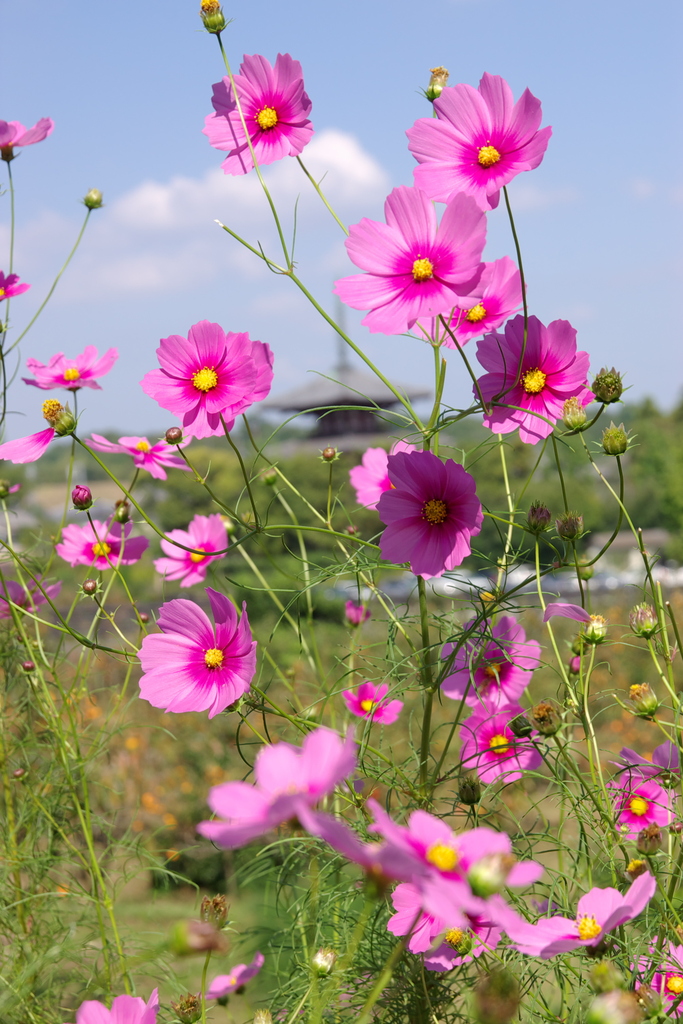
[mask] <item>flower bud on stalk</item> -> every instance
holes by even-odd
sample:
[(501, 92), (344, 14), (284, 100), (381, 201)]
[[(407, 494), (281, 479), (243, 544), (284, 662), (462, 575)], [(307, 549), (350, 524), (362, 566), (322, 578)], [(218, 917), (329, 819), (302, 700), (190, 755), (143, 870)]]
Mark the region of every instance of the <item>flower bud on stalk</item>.
[(311, 962), (314, 972), (321, 976), (331, 974), (337, 959), (337, 953), (332, 949), (328, 947), (321, 947), (314, 955)]
[(566, 427), (571, 430), (579, 430), (587, 423), (587, 415), (584, 408), (579, 402), (576, 396), (572, 396), (564, 402), (563, 409), (563, 421)]
[(444, 936), (444, 942), (457, 952), (461, 956), (465, 956), (469, 954), (473, 948), (474, 942), (473, 937), (471, 933), (458, 928), (453, 928), (447, 930)]
[(648, 856), (656, 853), (661, 849), (662, 843), (662, 836), (660, 828), (654, 824), (647, 827), (638, 833), (636, 846), (639, 853)]
[(211, 923), (219, 929), (223, 927), (226, 922), (228, 914), (228, 907), (226, 897), (221, 894), (212, 897), (204, 896), (201, 902), (200, 909), (200, 917), (201, 921)]
[(565, 512), (555, 520), (556, 531), (562, 539), (570, 541), (578, 539), (582, 536), (584, 529), (583, 517), (579, 514), (575, 512)]
[(102, 208), (103, 200), (102, 192), (97, 189), (90, 189), (82, 200), (84, 205), (90, 210)]
[(126, 499), (122, 499), (115, 502), (115, 510), (112, 519), (116, 522), (123, 524), (130, 522), (130, 504)]
[(73, 433), (76, 425), (75, 419), (68, 405), (62, 406), (60, 402), (54, 399), (49, 399), (43, 402), (42, 409), (42, 413), (44, 418), (55, 431), (58, 436), (64, 436)]
[(22, 663), (22, 668), (24, 672), (28, 673), (32, 673), (35, 669), (35, 663), (31, 660), (27, 660)]
[(581, 657), (578, 655), (573, 656), (568, 663), (568, 670), (571, 675), (579, 675), (581, 670)]
[(442, 90), (447, 84), (449, 73), (445, 67), (441, 66), (437, 66), (429, 70), (431, 73), (429, 84), (425, 93), (426, 98), (432, 102), (441, 95)]
[(10, 481), (1, 478), (0, 483), (0, 500), (6, 499), (9, 495), (18, 491), (21, 485), (17, 484), (11, 485)]
[(591, 615), (589, 620), (585, 625), (581, 632), (581, 638), (588, 643), (597, 645), (605, 640), (607, 633), (607, 620), (601, 615)]
[(93, 503), (92, 494), (90, 488), (84, 485), (76, 485), (73, 489), (71, 494), (73, 506), (76, 510), (84, 511), (92, 507)]
[(519, 985), (516, 978), (506, 968), (483, 975), (478, 982), (474, 991), (475, 1016), (479, 1024), (508, 1024), (516, 1014), (521, 1001)]
[(481, 786), (478, 780), (472, 775), (467, 775), (460, 779), (458, 794), (458, 798), (461, 803), (467, 806), (474, 806), (481, 800)]
[(278, 479), (276, 470), (272, 468), (268, 468), (260, 474), (260, 479), (262, 483), (266, 485), (271, 487), (275, 485)]
[(654, 715), (660, 705), (656, 695), (648, 683), (632, 685), (629, 690), (629, 699), (633, 706), (634, 712), (638, 717), (650, 718)]
[(537, 534), (545, 531), (550, 527), (551, 515), (550, 510), (541, 502), (533, 502), (530, 507), (528, 512), (526, 525), (530, 532)]
[(579, 578), (584, 581), (590, 580), (594, 575), (595, 570), (593, 565), (585, 564), (579, 561), (577, 571)]
[(553, 736), (559, 731), (562, 725), (562, 721), (560, 716), (555, 707), (549, 701), (543, 701), (531, 708), (530, 716), (532, 724), (537, 731), (545, 736)]
[(622, 423), (617, 427), (612, 421), (609, 427), (603, 431), (602, 444), (604, 452), (609, 455), (616, 456), (623, 454), (628, 450), (629, 442), (629, 437)]
[(637, 987), (635, 991), (635, 995), (638, 1003), (643, 1011), (646, 1018), (656, 1017), (661, 1011), (662, 1005), (661, 995), (651, 986), (646, 984), (642, 984)]
[(600, 993), (609, 992), (626, 987), (626, 979), (622, 973), (615, 964), (608, 960), (602, 960), (592, 966), (589, 973), (590, 982), (595, 992)]
[(613, 367), (610, 371), (603, 367), (593, 381), (592, 388), (596, 400), (604, 404), (610, 404), (619, 401), (623, 392), (623, 384), (621, 374)]
[(634, 992), (616, 990), (598, 995), (591, 1004), (585, 1017), (585, 1024), (638, 1024), (644, 1017), (643, 1011), (638, 1002)]
[(99, 582), (95, 579), (89, 578), (84, 581), (81, 586), (83, 593), (88, 596), (93, 596), (97, 593), (99, 586)]
[(201, 0), (200, 9), (200, 16), (206, 30), (212, 34), (218, 34), (223, 31), (228, 23), (225, 18), (219, 0)]
[(201, 995), (189, 994), (179, 998), (177, 1002), (171, 1001), (171, 1006), (178, 1020), (182, 1024), (194, 1024), (201, 1019), (202, 1012)]
[(224, 937), (211, 922), (189, 920), (179, 922), (172, 928), (169, 944), (172, 953), (177, 956), (183, 956), (212, 951), (224, 953), (227, 949), (227, 943)]
[(165, 439), (167, 443), (175, 445), (181, 443), (183, 439), (183, 433), (180, 427), (175, 426), (167, 429), (165, 433)]
[(24, 778), (27, 774), (26, 770), (22, 768), (17, 768), (12, 773), (12, 777), (18, 781)]
[(253, 1020), (253, 1024), (272, 1024), (272, 1015), (270, 1011), (266, 1009), (260, 1009), (255, 1011)]
[(520, 714), (509, 722), (509, 727), (514, 736), (521, 739), (531, 736), (534, 727), (525, 714)]
[(342, 453), (332, 446), (329, 446), (321, 451), (320, 457), (322, 462), (331, 463), (337, 461)]
[(633, 634), (643, 637), (647, 639), (653, 636), (657, 630), (659, 625), (655, 609), (649, 604), (644, 602), (634, 607), (631, 611), (629, 617), (629, 624)]
[(491, 854), (481, 858), (472, 865), (467, 874), (467, 878), (473, 893), (477, 896), (485, 899), (500, 892), (504, 888), (508, 875), (517, 862), (515, 857), (509, 854)]

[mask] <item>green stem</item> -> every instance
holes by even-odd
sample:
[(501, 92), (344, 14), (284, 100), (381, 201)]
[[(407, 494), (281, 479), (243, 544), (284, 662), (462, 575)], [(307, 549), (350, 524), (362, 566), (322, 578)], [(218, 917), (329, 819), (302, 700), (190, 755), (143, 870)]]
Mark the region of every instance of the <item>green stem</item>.
[(303, 163), (299, 155), (296, 159), (304, 173), (313, 186), (322, 201), (334, 219), (347, 236), (349, 231), (337, 215), (325, 196), (320, 187), (319, 183), (317, 183)]
[(203, 965), (201, 979), (201, 1020), (202, 1024), (206, 1024), (206, 1010), (207, 1002), (206, 998), (207, 978), (208, 969), (212, 951), (208, 949)]

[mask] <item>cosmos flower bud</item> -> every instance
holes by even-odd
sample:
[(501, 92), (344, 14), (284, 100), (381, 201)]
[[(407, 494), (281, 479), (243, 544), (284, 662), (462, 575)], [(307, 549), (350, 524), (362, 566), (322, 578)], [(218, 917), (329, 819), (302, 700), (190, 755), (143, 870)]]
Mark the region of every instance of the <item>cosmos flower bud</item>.
[(237, 532), (237, 526), (234, 520), (228, 516), (222, 515), (221, 518), (227, 535), (230, 537), (234, 536)]
[(11, 485), (10, 481), (1, 478), (0, 483), (0, 500), (6, 499), (10, 494), (15, 492), (20, 489), (20, 485)]
[(558, 732), (562, 725), (562, 720), (556, 708), (549, 701), (542, 701), (531, 709), (530, 715), (534, 728), (540, 733), (545, 736), (553, 736)]
[(262, 483), (268, 486), (274, 486), (278, 479), (276, 470), (272, 468), (268, 468), (261, 473), (260, 478)]
[(460, 779), (458, 794), (458, 798), (461, 803), (471, 807), (480, 801), (481, 795), (481, 787), (479, 781), (472, 775), (466, 775)]
[(660, 828), (655, 823), (638, 832), (636, 846), (639, 853), (647, 856), (656, 853), (661, 849), (662, 843), (662, 836)]
[(255, 1011), (253, 1020), (253, 1024), (272, 1024), (272, 1015), (270, 1011), (266, 1009), (260, 1009)]
[(71, 496), (74, 508), (81, 511), (89, 509), (93, 504), (92, 494), (90, 488), (84, 485), (77, 485), (73, 488)]
[(341, 454), (335, 447), (329, 446), (322, 450), (320, 455), (321, 461), (329, 463), (337, 461)]
[(578, 675), (581, 670), (581, 657), (578, 655), (573, 656), (568, 663), (568, 670), (571, 675)]
[(28, 673), (32, 673), (35, 669), (35, 663), (31, 660), (27, 660), (22, 663), (22, 668), (24, 672)]
[(647, 1019), (655, 1017), (660, 1013), (662, 1006), (662, 1001), (661, 996), (651, 985), (643, 984), (637, 987), (635, 991), (635, 997), (644, 1014)]
[(453, 928), (447, 930), (444, 936), (444, 942), (457, 952), (461, 956), (465, 956), (469, 954), (473, 948), (474, 942), (471, 932), (457, 928)]
[(90, 189), (83, 199), (83, 204), (90, 210), (102, 208), (103, 203), (103, 196), (101, 191), (97, 189)]
[(211, 922), (189, 920), (182, 921), (173, 926), (170, 937), (169, 946), (172, 953), (177, 956), (185, 956), (212, 951), (219, 952), (225, 952), (227, 948), (227, 943), (224, 937)]
[(541, 533), (548, 529), (551, 521), (551, 514), (549, 509), (541, 502), (535, 501), (530, 506), (527, 516), (527, 528), (533, 533)]
[(369, 609), (362, 604), (357, 604), (350, 600), (345, 603), (345, 616), (348, 624), (354, 627), (360, 626), (363, 622), (368, 621), (371, 617), (371, 613)]
[(525, 714), (518, 715), (509, 722), (509, 727), (514, 736), (521, 739), (529, 737), (533, 731), (533, 726)]
[(629, 690), (629, 699), (633, 706), (634, 713), (639, 717), (650, 718), (654, 715), (660, 705), (656, 695), (648, 683), (632, 685)]
[(143, 612), (139, 614), (139, 618), (141, 623), (145, 624), (149, 622), (149, 614), (144, 612)]
[(321, 947), (314, 955), (311, 962), (312, 967), (315, 973), (319, 975), (326, 975), (331, 973), (337, 960), (337, 953), (332, 949), (328, 947)]
[(99, 586), (99, 582), (95, 579), (89, 578), (82, 583), (81, 588), (84, 594), (88, 596), (93, 596), (97, 593)]
[(623, 384), (621, 374), (613, 367), (610, 371), (603, 367), (594, 380), (592, 386), (592, 390), (596, 400), (604, 404), (610, 404), (619, 401), (623, 392)]
[(178, 1020), (182, 1024), (194, 1024), (201, 1018), (202, 1012), (201, 995), (189, 994), (179, 998), (177, 1002), (171, 1001), (171, 1006)]
[(64, 436), (72, 433), (76, 425), (76, 421), (68, 405), (62, 406), (60, 402), (54, 399), (47, 399), (42, 406), (42, 413), (44, 418), (55, 431), (58, 436)]
[(623, 974), (614, 963), (608, 960), (601, 960), (593, 965), (590, 970), (589, 975), (590, 982), (593, 988), (596, 993), (610, 992), (619, 989), (624, 989), (626, 986), (626, 980)]
[(579, 514), (575, 512), (565, 512), (555, 520), (555, 524), (557, 533), (562, 539), (570, 541), (575, 540), (581, 537), (584, 531), (584, 526), (583, 517)]
[(609, 427), (603, 431), (602, 444), (604, 452), (609, 455), (615, 456), (623, 454), (627, 451), (629, 443), (629, 437), (622, 423), (617, 427), (612, 421)]
[(590, 620), (586, 623), (581, 632), (581, 637), (585, 642), (593, 644), (599, 644), (606, 638), (607, 632), (607, 621), (602, 615), (591, 615)]
[(564, 401), (562, 418), (566, 427), (571, 430), (577, 430), (583, 427), (587, 421), (587, 416), (584, 408), (578, 400), (576, 396), (573, 396)]
[(167, 429), (165, 433), (165, 439), (167, 443), (175, 445), (181, 443), (183, 439), (183, 433), (180, 427), (175, 426)]
[(633, 633), (646, 639), (652, 637), (657, 630), (659, 625), (655, 609), (645, 602), (634, 607), (631, 611), (629, 617), (629, 621), (630, 627)]
[(210, 923), (221, 929), (226, 922), (228, 914), (228, 907), (226, 897), (221, 894), (212, 897), (204, 896), (201, 902), (200, 909), (200, 917), (201, 921)]
[(506, 969), (502, 969), (483, 975), (479, 980), (474, 991), (474, 1006), (476, 1019), (481, 1024), (508, 1024), (516, 1014), (521, 1001), (519, 985), (514, 975)]
[(467, 878), (473, 893), (483, 899), (498, 893), (504, 888), (508, 875), (517, 862), (515, 857), (509, 854), (490, 854), (481, 858), (472, 865), (468, 873)]
[(430, 69), (431, 75), (428, 87), (425, 92), (425, 95), (428, 100), (432, 101), (440, 96), (443, 89), (447, 84), (449, 73), (445, 67), (438, 66)]
[(634, 992), (616, 990), (598, 995), (590, 1005), (584, 1019), (586, 1024), (639, 1024), (644, 1015)]
[(577, 570), (579, 576), (581, 580), (586, 581), (590, 580), (594, 575), (595, 570), (593, 565), (586, 564), (579, 562)]
[(227, 23), (219, 0), (201, 0), (200, 9), (200, 16), (205, 28), (209, 33), (218, 34), (226, 27)]
[(24, 778), (27, 774), (26, 770), (22, 768), (17, 768), (12, 773), (12, 777), (18, 781)]
[(115, 502), (115, 510), (113, 514), (113, 521), (123, 524), (130, 522), (130, 504), (126, 499), (122, 499)]
[(631, 859), (629, 862), (625, 870), (625, 874), (630, 881), (634, 881), (638, 877), (648, 871), (648, 867), (647, 862), (641, 859)]

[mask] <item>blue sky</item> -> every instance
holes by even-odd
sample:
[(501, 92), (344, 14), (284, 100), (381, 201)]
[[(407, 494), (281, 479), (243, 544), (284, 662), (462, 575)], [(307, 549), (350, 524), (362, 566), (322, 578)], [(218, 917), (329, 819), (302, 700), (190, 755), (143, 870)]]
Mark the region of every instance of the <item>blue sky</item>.
[[(544, 320), (570, 319), (594, 369), (613, 364), (625, 371), (632, 398), (649, 394), (668, 407), (681, 397), (683, 363), (680, 338), (682, 170), (681, 149), (681, 5), (673, 0), (650, 3), (579, 0), (569, 4), (536, 0), (436, 0), (422, 5), (399, 0), (348, 0), (343, 4), (295, 0), (225, 8), (234, 21), (223, 37), (235, 69), (244, 53), (290, 53), (302, 63), (317, 135), (302, 156), (319, 175), (327, 171), (326, 188), (346, 221), (381, 217), (383, 199), (393, 186), (412, 183), (413, 162), (403, 133), (429, 109), (420, 94), (435, 63), (449, 67), (452, 81), (476, 84), (484, 71), (505, 76), (517, 96), (527, 85), (540, 100), (554, 135), (540, 169), (517, 177), (510, 189), (523, 248), (531, 311)], [(330, 372), (336, 354), (333, 335), (287, 281), (271, 277), (213, 223), (216, 217), (276, 252), (266, 208), (253, 177), (234, 179), (219, 172), (221, 158), (201, 133), (214, 82), (224, 73), (215, 40), (202, 31), (194, 1), (146, 5), (121, 0), (115, 4), (52, 4), (28, 11), (22, 3), (3, 6), (2, 118), (32, 124), (43, 115), (55, 119), (54, 133), (14, 162), (18, 223), (15, 270), (34, 287), (12, 306), (17, 329), (30, 316), (75, 237), (83, 208), (77, 203), (89, 187), (100, 187), (106, 199), (54, 299), (24, 343), (22, 355), (45, 360), (57, 350), (75, 356), (87, 343), (120, 349), (120, 360), (99, 394), (85, 394), (83, 430), (157, 433), (174, 421), (137, 386), (144, 373), (155, 367), (158, 340), (206, 318), (271, 344), (276, 356), (274, 393), (303, 383), (306, 370)], [(298, 271), (324, 306), (334, 311), (333, 281), (354, 271), (345, 254), (342, 236), (290, 159), (267, 172), (287, 223), (300, 193)], [(384, 371), (397, 381), (431, 382), (431, 353), (411, 339), (369, 335), (351, 310), (346, 323)], [(38, 393), (17, 381), (11, 394), (9, 438), (41, 429)], [(501, 209), (490, 216), (487, 260), (513, 252), (505, 215)], [(469, 384), (453, 352), (445, 399), (458, 406), (469, 402)], [(0, 253), (5, 253), (10, 204), (0, 196)]]

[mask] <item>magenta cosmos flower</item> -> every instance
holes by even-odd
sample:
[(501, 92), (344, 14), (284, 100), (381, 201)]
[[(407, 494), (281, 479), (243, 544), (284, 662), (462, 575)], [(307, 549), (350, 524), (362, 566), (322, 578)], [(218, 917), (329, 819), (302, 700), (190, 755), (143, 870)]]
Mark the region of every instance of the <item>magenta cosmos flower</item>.
[(74, 359), (67, 359), (63, 353), (58, 353), (50, 358), (46, 365), (33, 358), (28, 358), (26, 364), (36, 379), (22, 378), (25, 383), (43, 389), (65, 388), (74, 392), (82, 388), (101, 389), (96, 379), (108, 373), (112, 368), (118, 358), (118, 350), (112, 347), (99, 359), (97, 347), (89, 345)]
[[(287, 156), (298, 156), (312, 138), (313, 126), (308, 119), (312, 104), (304, 89), (301, 65), (288, 54), (278, 54), (274, 67), (261, 55), (245, 56), (238, 75), (233, 76), (250, 142), (258, 163), (262, 165), (270, 164)], [(214, 85), (212, 101), (215, 112), (206, 118), (203, 133), (207, 136), (212, 147), (229, 153), (221, 165), (225, 173), (235, 175), (248, 173), (254, 166), (230, 80), (226, 76), (221, 82)]]
[(100, 1001), (90, 1000), (82, 1003), (76, 1014), (76, 1024), (156, 1024), (159, 1003), (158, 990), (154, 989), (147, 1003), (142, 998), (125, 995), (121, 995), (114, 998), (110, 1010)]
[[(679, 1000), (683, 994), (683, 945), (675, 945), (669, 941), (667, 952), (663, 961), (655, 973), (651, 981), (652, 987), (661, 994), (664, 1005), (664, 1012), (671, 1012), (672, 1005)], [(674, 1012), (678, 1017), (683, 1013), (683, 1001), (680, 1001)]]
[(509, 907), (501, 905), (498, 910), (498, 922), (507, 933), (517, 950), (528, 955), (548, 959), (559, 954), (572, 951), (582, 946), (596, 947), (610, 931), (639, 915), (652, 897), (656, 889), (656, 880), (652, 874), (644, 873), (635, 880), (624, 895), (613, 888), (593, 888), (579, 900), (575, 919), (558, 916), (541, 919), (534, 924), (528, 923)]
[(162, 708), (169, 712), (208, 711), (211, 719), (247, 692), (256, 669), (256, 643), (252, 637), (245, 604), (240, 619), (232, 601), (208, 586), (206, 590), (214, 619), (215, 627), (201, 607), (187, 599), (175, 599), (161, 606), (157, 622), (162, 633), (146, 635), (138, 654), (143, 673), (140, 679), (140, 697), (155, 707)]
[(272, 353), (268, 345), (257, 341), (251, 341), (247, 333), (225, 333), (218, 324), (202, 321), (190, 328), (187, 339), (176, 335), (162, 340), (156, 352), (161, 368), (147, 373), (141, 383), (143, 390), (164, 408), (181, 418), (184, 432), (199, 439), (224, 433), (223, 420), (227, 430), (231, 430), (236, 416), (268, 395), (272, 380)]
[(539, 734), (533, 733), (530, 739), (516, 737), (510, 727), (510, 722), (524, 712), (520, 706), (511, 704), (499, 709), (494, 713), (484, 707), (478, 707), (460, 728), (462, 745), (460, 754), (463, 767), (466, 771), (476, 771), (483, 782), (490, 783), (500, 780), (506, 784), (519, 780), (525, 770), (537, 769), (542, 764), (542, 756), (530, 740)]
[(70, 524), (65, 527), (62, 533), (62, 541), (56, 545), (57, 554), (72, 566), (81, 565), (91, 566), (100, 570), (133, 564), (139, 560), (149, 545), (149, 541), (143, 537), (130, 537), (134, 525), (130, 522), (124, 525), (113, 521), (102, 522), (94, 519), (83, 525)]
[(357, 604), (350, 600), (345, 603), (345, 616), (347, 621), (351, 626), (356, 627), (360, 626), (363, 622), (368, 621), (371, 617), (371, 612), (367, 607), (361, 604)]
[[(180, 587), (188, 587), (205, 580), (208, 565), (222, 557), (225, 553), (228, 542), (224, 521), (219, 513), (208, 516), (196, 515), (190, 523), (187, 530), (170, 530), (167, 535), (170, 540), (161, 540), (161, 547), (167, 557), (155, 560), (154, 565), (156, 570), (168, 580), (180, 580)], [(170, 541), (176, 541), (195, 551), (189, 551), (178, 547)]]
[(615, 796), (615, 812), (617, 828), (622, 835), (634, 838), (644, 829), (652, 825), (667, 827), (673, 819), (670, 793), (656, 782), (651, 779), (631, 778), (630, 773), (608, 783)]
[(10, 604), (33, 613), (40, 606), (58, 595), (61, 589), (61, 582), (43, 586), (41, 590), (37, 584), (41, 583), (40, 578), (27, 587), (13, 580), (6, 580), (0, 581), (0, 619), (11, 618), (11, 611)]
[(27, 128), (18, 121), (6, 121), (0, 120), (0, 157), (5, 161), (10, 162), (14, 157), (14, 148), (28, 146), (44, 140), (52, 132), (54, 125), (50, 118), (41, 118), (33, 127)]
[(17, 274), (10, 274), (6, 276), (4, 272), (0, 271), (0, 301), (14, 297), (27, 291), (32, 285), (25, 283), (19, 283), (19, 278)]
[(236, 965), (227, 975), (220, 975), (214, 978), (210, 983), (206, 993), (207, 999), (220, 999), (241, 988), (259, 973), (265, 961), (264, 955), (257, 951), (250, 965), (240, 964)]
[[(189, 468), (180, 456), (172, 454), (172, 449), (165, 440), (152, 445), (147, 438), (142, 436), (128, 436), (120, 437), (118, 443), (111, 442), (107, 438), (94, 433), (88, 441), (89, 446), (96, 450), (111, 453), (122, 453), (132, 456), (136, 468), (146, 470), (153, 478), (165, 480), (167, 476), (165, 467), (178, 468), (188, 472)], [(189, 439), (172, 448), (185, 447), (190, 443)]]
[(654, 749), (651, 761), (629, 748), (622, 748), (620, 755), (632, 778), (640, 778), (645, 779), (680, 775), (680, 758), (678, 749), (675, 744), (670, 741), (666, 741)]
[(555, 422), (562, 417), (564, 401), (573, 396), (584, 406), (593, 401), (594, 396), (587, 386), (589, 355), (576, 349), (576, 331), (567, 321), (555, 320), (546, 327), (534, 316), (529, 317), (527, 343), (520, 366), (524, 337), (524, 317), (518, 316), (506, 324), (504, 334), (490, 333), (477, 343), (477, 359), (488, 372), (478, 380), (479, 389), (487, 405), (497, 396), (505, 405), (519, 408), (495, 406), (484, 417), (484, 424), (496, 433), (507, 433), (519, 428), (520, 440), (533, 445), (551, 434)]
[(201, 822), (196, 831), (226, 849), (236, 848), (290, 820), (307, 817), (307, 811), (352, 773), (356, 767), (355, 744), (352, 732), (343, 741), (334, 731), (318, 727), (305, 738), (300, 749), (286, 743), (278, 743), (262, 749), (257, 756), (254, 767), (255, 785), (238, 781), (225, 783), (211, 789), (207, 802), (219, 820)]
[(409, 148), (420, 165), (414, 170), (415, 184), (435, 200), (445, 202), (456, 193), (463, 192), (475, 197), (484, 209), (498, 206), (500, 189), (521, 172), (533, 169), (539, 165), (545, 153), (552, 131), (550, 127), (539, 130), (542, 115), (540, 102), (527, 89), (515, 104), (510, 86), (502, 77), (484, 73), (477, 90), (466, 84), (445, 88), (433, 104), (438, 118), (420, 118), (408, 132)]
[[(442, 682), (442, 691), (453, 700), (463, 700), (473, 708), (485, 703), (491, 710), (507, 703), (517, 703), (519, 698), (529, 684), (531, 673), (539, 666), (541, 649), (540, 644), (534, 640), (527, 641), (525, 631), (513, 616), (505, 615), (484, 632), (476, 631), (465, 643), (457, 649), (453, 657), (453, 670)], [(449, 658), (456, 647), (451, 642), (443, 647), (443, 658)], [(473, 625), (472, 621), (463, 627), (464, 632), (470, 631)]]
[[(483, 272), (475, 288), (469, 295), (459, 299), (449, 323), (450, 330), (455, 336), (458, 345), (463, 346), (471, 339), (482, 335), (500, 326), (514, 313), (518, 312), (522, 302), (521, 281), (519, 271), (511, 259), (507, 256), (490, 263), (485, 263)], [(456, 345), (448, 332), (440, 330), (445, 347), (456, 348)]]
[(393, 488), (388, 474), (388, 457), (399, 452), (406, 452), (416, 450), (414, 445), (404, 441), (397, 441), (392, 446), (389, 453), (383, 448), (368, 448), (361, 457), (361, 465), (353, 467), (349, 472), (350, 481), (356, 492), (357, 503), (371, 509), (376, 508), (382, 493)]
[(56, 437), (65, 436), (72, 433), (75, 427), (75, 420), (68, 406), (64, 407), (57, 400), (47, 399), (42, 405), (43, 418), (51, 425), (46, 429), (32, 435), (0, 444), (0, 460), (7, 460), (17, 464), (22, 464), (35, 461), (43, 455), (52, 440)]
[(425, 194), (418, 189), (401, 186), (392, 191), (385, 203), (386, 224), (365, 218), (357, 225), (352, 226), (345, 244), (350, 259), (366, 273), (338, 280), (333, 290), (351, 308), (371, 311), (361, 322), (373, 332), (391, 334), (405, 332), (419, 317), (433, 317), (451, 311), (460, 295), (468, 295), (476, 284), (482, 271), (481, 257), (486, 237), (486, 217), (472, 198), (459, 194), (449, 203), (438, 226), (434, 206)]
[(474, 478), (451, 459), (444, 462), (428, 450), (392, 455), (388, 460), (388, 471), (392, 489), (383, 493), (378, 504), (379, 517), (387, 526), (380, 540), (381, 555), (385, 560), (399, 564), (409, 561), (412, 572), (425, 578), (438, 576), (460, 564), (471, 552), (471, 537), (480, 532), (483, 519), (481, 505), (477, 497)]
[(350, 712), (358, 717), (378, 723), (386, 725), (394, 723), (398, 718), (403, 707), (403, 702), (399, 700), (386, 701), (385, 699), (390, 687), (385, 683), (376, 685), (369, 681), (364, 681), (355, 691), (351, 690), (341, 691), (346, 705)]

